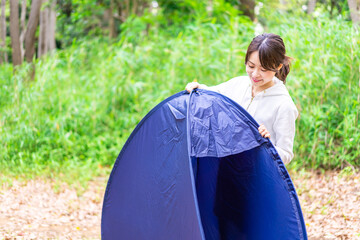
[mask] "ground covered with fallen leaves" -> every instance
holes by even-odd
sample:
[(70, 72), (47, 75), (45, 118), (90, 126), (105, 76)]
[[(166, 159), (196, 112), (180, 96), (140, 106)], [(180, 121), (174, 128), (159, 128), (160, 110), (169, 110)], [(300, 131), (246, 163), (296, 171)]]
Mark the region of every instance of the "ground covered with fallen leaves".
[[(0, 239), (100, 239), (100, 228), (102, 201), (107, 179), (103, 177), (94, 179), (84, 191), (76, 187), (53, 181), (39, 180), (19, 181), (13, 180), (11, 184), (3, 184), (0, 188)], [(327, 239), (360, 239), (360, 173), (345, 174), (337, 171), (321, 172), (302, 172), (290, 172), (298, 193), (304, 216), (309, 238), (314, 240)]]

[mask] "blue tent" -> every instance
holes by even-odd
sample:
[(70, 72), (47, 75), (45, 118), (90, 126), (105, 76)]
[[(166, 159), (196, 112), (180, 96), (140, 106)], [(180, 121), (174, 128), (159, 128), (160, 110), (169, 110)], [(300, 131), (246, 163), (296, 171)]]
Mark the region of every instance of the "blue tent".
[(262, 138), (257, 129), (259, 125), (243, 108), (229, 98), (215, 92), (200, 89), (189, 94), (184, 91), (176, 94), (163, 101), (150, 111), (137, 126), (125, 144), (115, 163), (109, 179), (104, 198), (101, 227), (102, 239), (146, 240), (150, 239), (159, 240), (236, 239), (283, 240), (308, 239), (298, 198), (294, 186), (284, 165), (273, 145), (268, 139)]

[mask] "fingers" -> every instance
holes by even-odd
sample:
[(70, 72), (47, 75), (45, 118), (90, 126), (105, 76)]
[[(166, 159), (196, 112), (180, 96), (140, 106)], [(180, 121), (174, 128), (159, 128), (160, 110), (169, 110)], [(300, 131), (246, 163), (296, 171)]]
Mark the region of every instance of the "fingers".
[(188, 93), (191, 93), (193, 89), (198, 88), (198, 85), (200, 85), (196, 82), (192, 82), (187, 84), (185, 89), (186, 89)]
[(262, 137), (269, 138), (270, 138), (270, 134), (266, 128), (263, 124), (261, 124), (258, 129), (258, 130)]
[(199, 83), (197, 82), (191, 82), (187, 84), (185, 88), (189, 94), (190, 93), (191, 93), (193, 89), (195, 89), (199, 87)]

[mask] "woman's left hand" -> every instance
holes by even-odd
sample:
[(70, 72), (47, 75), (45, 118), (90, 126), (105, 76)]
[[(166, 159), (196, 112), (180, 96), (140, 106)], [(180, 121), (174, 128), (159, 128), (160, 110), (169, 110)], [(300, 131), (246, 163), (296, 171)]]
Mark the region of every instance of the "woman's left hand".
[(261, 124), (258, 129), (258, 130), (262, 137), (269, 138), (270, 138), (270, 134), (266, 128), (263, 124)]

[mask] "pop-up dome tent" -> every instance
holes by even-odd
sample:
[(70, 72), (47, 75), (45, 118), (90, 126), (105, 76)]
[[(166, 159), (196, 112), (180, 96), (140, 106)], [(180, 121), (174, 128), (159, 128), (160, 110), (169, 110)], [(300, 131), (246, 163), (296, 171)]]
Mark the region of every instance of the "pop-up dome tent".
[(107, 185), (103, 205), (101, 228), (102, 239), (140, 240), (145, 239), (163, 240), (232, 239), (286, 240), (307, 239), (305, 226), (298, 198), (293, 184), (283, 163), (271, 142), (258, 133), (258, 124), (243, 108), (230, 99), (218, 93), (199, 89), (189, 94), (184, 91), (176, 94), (163, 101), (148, 113), (131, 134), (116, 160)]

